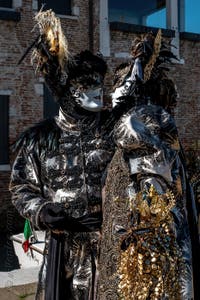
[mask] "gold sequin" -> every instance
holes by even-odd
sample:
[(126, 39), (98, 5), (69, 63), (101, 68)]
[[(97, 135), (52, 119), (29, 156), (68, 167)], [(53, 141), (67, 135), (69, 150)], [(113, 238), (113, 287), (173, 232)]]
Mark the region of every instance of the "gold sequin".
[(176, 274), (182, 262), (181, 257), (181, 253), (175, 239), (175, 233), (172, 229), (173, 221), (171, 210), (175, 204), (175, 198), (173, 193), (169, 190), (164, 194), (158, 194), (154, 186), (152, 184), (148, 191), (142, 191), (137, 194), (135, 198), (130, 200), (130, 209), (134, 215), (140, 215), (140, 222), (134, 225), (128, 233), (129, 236), (134, 235), (138, 236), (136, 244), (131, 242), (125, 251), (121, 251), (121, 259), (118, 271), (120, 275), (119, 293), (122, 299), (131, 300), (136, 299), (146, 300), (148, 297), (152, 300), (160, 299), (164, 292), (168, 294), (170, 299), (180, 299), (180, 289), (178, 280)]

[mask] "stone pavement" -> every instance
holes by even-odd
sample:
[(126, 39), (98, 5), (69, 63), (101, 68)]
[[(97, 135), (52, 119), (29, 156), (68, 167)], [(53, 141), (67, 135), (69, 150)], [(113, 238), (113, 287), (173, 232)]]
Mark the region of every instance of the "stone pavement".
[[(43, 254), (39, 254), (41, 257), (38, 258), (34, 251), (34, 259), (27, 254), (25, 255), (23, 251), (20, 243), (15, 243), (15, 248), (13, 242), (8, 235), (0, 234), (0, 300), (18, 300), (22, 299), (29, 300), (34, 300), (35, 298), (36, 289), (38, 278), (38, 273), (40, 268), (42, 255)], [(41, 241), (38, 245), (41, 246)], [(17, 255), (15, 254), (17, 250)]]
[(27, 300), (34, 300), (35, 298), (36, 289), (37, 283), (30, 283), (30, 284), (15, 286), (0, 288), (0, 299), (3, 300), (18, 300), (22, 299)]
[(32, 267), (30, 268), (13, 270), (9, 272), (0, 272), (0, 300), (18, 300), (20, 299), (31, 300), (35, 299), (36, 288), (37, 284), (39, 268), (41, 267), (37, 266), (39, 267)]

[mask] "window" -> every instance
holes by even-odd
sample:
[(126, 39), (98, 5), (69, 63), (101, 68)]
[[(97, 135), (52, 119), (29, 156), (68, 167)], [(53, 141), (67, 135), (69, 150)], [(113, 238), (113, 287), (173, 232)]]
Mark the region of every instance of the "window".
[(12, 0), (0, 0), (0, 7), (3, 8), (12, 8)]
[(148, 15), (146, 18), (146, 24), (144, 25), (152, 27), (166, 28), (166, 7), (161, 9), (160, 9), (157, 11), (153, 13)]
[(70, 15), (71, 13), (71, 0), (38, 0), (38, 9), (39, 9), (43, 6), (41, 5), (45, 5), (44, 8), (44, 10), (52, 9), (56, 14), (65, 15)]
[(109, 21), (111, 22), (115, 21), (134, 24), (141, 25), (157, 27), (166, 28), (166, 0), (150, 0), (146, 1), (142, 0), (136, 0), (132, 1), (128, 0), (119, 1), (113, 0), (108, 0), (109, 17)]
[(0, 164), (8, 164), (9, 162), (9, 146), (8, 142), (9, 126), (9, 96), (4, 95), (0, 95)]
[(53, 117), (58, 114), (59, 106), (55, 101), (51, 93), (48, 88), (44, 84), (44, 110), (43, 108), (44, 113), (43, 114), (45, 119)]
[(185, 16), (184, 29), (182, 29), (186, 32), (199, 33), (200, 35), (200, 20), (199, 16), (200, 6), (200, 1), (198, 0), (192, 0), (194, 1), (189, 0), (185, 0)]
[(21, 2), (16, 0), (15, 1), (9, 0), (0, 0), (0, 20), (12, 21), (16, 21), (16, 22), (20, 21), (21, 17), (21, 15), (19, 11), (15, 11), (15, 9), (21, 7)]

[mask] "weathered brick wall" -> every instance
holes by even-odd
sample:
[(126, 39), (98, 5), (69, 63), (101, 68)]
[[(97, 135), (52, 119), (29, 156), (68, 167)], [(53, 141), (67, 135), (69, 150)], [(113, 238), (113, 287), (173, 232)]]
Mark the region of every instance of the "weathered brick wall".
[(99, 50), (99, 0), (94, 0), (93, 3), (93, 14), (94, 12), (93, 21), (93, 30), (94, 46), (94, 54), (96, 54)]
[(171, 72), (171, 74), (177, 86), (179, 97), (175, 116), (179, 130), (180, 137), (186, 149), (195, 149), (200, 151), (200, 124), (199, 120), (200, 116), (200, 83), (199, 79), (200, 73), (200, 42), (196, 42), (181, 40), (180, 47), (180, 57), (186, 62), (183, 64), (175, 65)]
[(89, 22), (89, 15), (88, 0), (87, 1), (81, 0), (75, 0), (74, 3), (75, 6), (79, 7), (79, 17), (76, 19), (68, 19), (62, 18), (61, 21), (62, 27), (67, 39), (69, 43), (69, 51), (73, 54), (78, 53), (82, 50), (88, 49), (89, 47), (89, 32), (88, 28)]

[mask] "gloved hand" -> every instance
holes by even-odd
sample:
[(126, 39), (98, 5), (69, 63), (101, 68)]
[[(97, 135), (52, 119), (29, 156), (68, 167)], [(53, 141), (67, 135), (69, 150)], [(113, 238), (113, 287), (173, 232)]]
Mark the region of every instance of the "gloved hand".
[[(77, 229), (80, 226), (80, 230), (77, 231), (83, 231), (88, 232), (98, 230), (101, 228), (102, 222), (102, 212), (94, 212), (96, 213), (87, 214), (81, 217), (74, 219), (77, 224)], [(83, 229), (85, 230), (81, 230), (81, 228)], [(78, 225), (79, 223), (80, 225)]]
[(42, 227), (45, 227), (51, 230), (56, 230), (63, 231), (65, 230), (73, 232), (87, 232), (94, 231), (99, 229), (102, 223), (102, 215), (100, 212), (98, 213), (87, 214), (81, 217), (77, 218), (76, 218), (69, 216), (68, 212), (62, 204), (58, 203), (49, 203), (43, 207), (40, 212), (39, 216)]
[(40, 226), (41, 227), (45, 229), (56, 230), (64, 230), (64, 226), (66, 221), (66, 215), (65, 210), (62, 204), (58, 203), (48, 203), (42, 208), (39, 214)]

